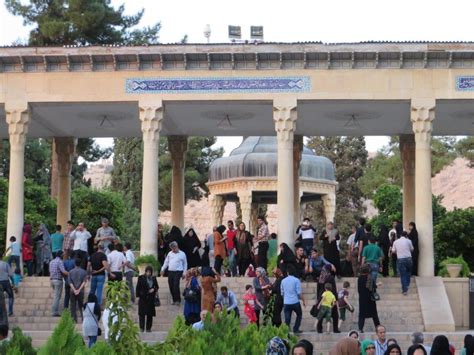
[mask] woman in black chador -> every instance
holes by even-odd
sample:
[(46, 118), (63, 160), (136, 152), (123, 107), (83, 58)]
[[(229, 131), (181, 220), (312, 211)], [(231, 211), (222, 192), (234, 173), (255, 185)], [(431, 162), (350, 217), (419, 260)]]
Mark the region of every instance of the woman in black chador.
[(408, 239), (412, 242), (414, 249), (412, 253), (412, 275), (417, 277), (418, 273), (418, 268), (419, 248), (419, 244), (418, 233), (416, 228), (416, 224), (414, 222), (410, 222), (409, 225)]
[(186, 255), (188, 265), (188, 269), (191, 268), (201, 266), (201, 258), (199, 252), (200, 247), (201, 249), (201, 243), (198, 237), (193, 228), (190, 228), (185, 234), (183, 240), (183, 251)]
[(323, 240), (323, 250), (324, 256), (326, 260), (333, 264), (336, 269), (336, 275), (339, 275), (340, 271), (340, 258), (339, 251), (337, 246), (337, 242), (340, 238), (338, 230), (334, 226), (333, 222), (328, 222), (326, 227), (323, 231), (321, 236), (321, 240)]

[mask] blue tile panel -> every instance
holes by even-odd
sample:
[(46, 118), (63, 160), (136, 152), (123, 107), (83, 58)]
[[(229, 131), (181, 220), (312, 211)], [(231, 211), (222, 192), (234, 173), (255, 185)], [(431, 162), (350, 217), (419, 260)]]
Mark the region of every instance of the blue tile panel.
[(127, 79), (125, 85), (126, 93), (207, 93), (211, 92), (218, 93), (253, 92), (257, 93), (276, 92), (309, 92), (311, 89), (311, 82), (309, 77), (260, 77), (256, 78), (246, 77), (240, 78), (168, 78), (164, 79), (158, 78), (135, 78)]
[(474, 76), (458, 76), (456, 79), (456, 90), (459, 91), (474, 91)]

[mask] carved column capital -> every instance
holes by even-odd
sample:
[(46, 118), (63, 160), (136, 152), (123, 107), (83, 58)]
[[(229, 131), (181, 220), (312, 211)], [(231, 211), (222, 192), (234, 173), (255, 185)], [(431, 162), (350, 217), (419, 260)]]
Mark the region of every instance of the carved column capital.
[(417, 144), (423, 144), (430, 145), (431, 141), (432, 123), (435, 117), (435, 111), (436, 101), (433, 99), (427, 99), (423, 100), (412, 100), (411, 105), (411, 116), (412, 128), (415, 135), (415, 140)]
[(173, 166), (180, 167), (178, 168), (183, 168), (185, 164), (186, 158), (186, 154), (188, 147), (188, 136), (168, 136), (168, 148), (170, 152), (171, 157)]
[(297, 112), (297, 103), (296, 99), (288, 99), (286, 100), (275, 100), (273, 106), (273, 118), (278, 139), (284, 141), (289, 142), (293, 141), (294, 132), (296, 128)]
[(6, 121), (9, 127), (9, 138), (10, 144), (12, 149), (23, 148), (25, 144), (28, 131), (28, 125), (30, 121), (30, 114), (27, 102), (16, 103), (14, 104), (7, 102), (5, 105)]
[(70, 137), (54, 137), (55, 142), (54, 146), (58, 161), (58, 171), (60, 176), (66, 176), (70, 174), (74, 157), (77, 141), (77, 139)]
[(219, 195), (218, 195), (213, 194), (209, 195), (208, 200), (210, 207), (211, 217), (211, 221), (214, 226), (221, 224), (223, 216), (225, 204), (226, 204), (226, 200), (223, 196)]
[(163, 117), (163, 107), (162, 103), (158, 103), (154, 105), (139, 105), (139, 116), (141, 123), (141, 127), (144, 141), (155, 142), (159, 142), (159, 134), (161, 130), (162, 123)]

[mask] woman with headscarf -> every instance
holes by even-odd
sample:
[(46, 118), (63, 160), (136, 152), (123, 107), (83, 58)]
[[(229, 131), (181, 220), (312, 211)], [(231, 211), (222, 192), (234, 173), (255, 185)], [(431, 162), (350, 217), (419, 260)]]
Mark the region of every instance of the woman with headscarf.
[(136, 295), (139, 299), (138, 305), (139, 323), (140, 328), (141, 332), (151, 332), (153, 321), (153, 317), (156, 317), (155, 302), (156, 294), (158, 291), (159, 286), (156, 278), (153, 274), (153, 269), (151, 266), (147, 266), (144, 274), (139, 276), (138, 279), (136, 289)]
[(192, 268), (187, 271), (185, 276), (184, 305), (184, 316), (187, 324), (191, 325), (200, 321), (201, 303), (201, 288), (197, 278), (199, 274), (198, 268)]
[(291, 355), (312, 355), (314, 350), (312, 349), (314, 348), (312, 343), (306, 339), (301, 339), (293, 346)]
[(383, 223), (380, 227), (380, 231), (378, 239), (378, 244), (381, 249), (382, 249), (384, 256), (382, 266), (382, 273), (385, 278), (389, 275), (389, 253), (391, 245), (388, 227), (384, 224)]
[(409, 347), (407, 351), (407, 355), (427, 355), (427, 352), (425, 348), (422, 344), (414, 344)]
[(190, 228), (185, 234), (183, 240), (183, 251), (186, 255), (187, 258), (188, 268), (192, 268), (196, 267), (201, 266), (201, 259), (199, 254), (199, 250), (201, 247), (201, 243), (198, 237), (193, 228)]
[(33, 276), (33, 246), (32, 233), (32, 229), (30, 224), (25, 224), (23, 228), (23, 232), (21, 241), (23, 262), (25, 263), (27, 268), (28, 276)]
[(474, 346), (474, 342), (472, 340), (474, 339), (472, 335), (470, 334), (466, 334), (464, 338), (464, 346), (461, 350), (461, 355), (465, 355), (467, 354), (467, 350), (470, 343), (473, 343)]
[(41, 223), (34, 239), (36, 251), (35, 253), (36, 259), (36, 274), (40, 276), (49, 276), (49, 263), (52, 259), (52, 244), (50, 235), (45, 224)]
[(366, 317), (367, 318), (372, 318), (376, 328), (380, 323), (378, 315), (376, 301), (372, 299), (373, 285), (372, 279), (370, 275), (370, 267), (366, 264), (361, 267), (360, 271), (360, 275), (358, 278), (359, 309), (359, 318), (358, 322), (359, 328), (359, 332), (363, 332)]
[(255, 310), (257, 317), (257, 326), (259, 325), (260, 317), (260, 312), (264, 312), (269, 299), (270, 299), (272, 286), (268, 277), (267, 278), (266, 270), (262, 267), (257, 267), (256, 272), (256, 276), (253, 280), (253, 289), (254, 287), (256, 297), (259, 303), (265, 307), (261, 308), (258, 304), (255, 304)]
[(451, 354), (449, 341), (447, 337), (443, 335), (439, 335), (434, 338), (434, 339), (432, 343), (430, 354), (431, 355), (449, 355)]
[(221, 225), (216, 228), (213, 234), (214, 244), (214, 255), (215, 259), (214, 268), (219, 275), (221, 274), (221, 270), (223, 262), (227, 255), (225, 242), (226, 238), (224, 237), (224, 233), (226, 229), (225, 225)]
[(246, 226), (244, 222), (241, 222), (238, 226), (236, 235), (237, 249), (237, 254), (239, 275), (244, 276), (246, 271), (252, 260), (252, 237), (250, 232), (246, 231)]
[(366, 339), (361, 342), (361, 355), (374, 355), (376, 351), (374, 342), (373, 341), (369, 339)]
[(280, 268), (275, 268), (273, 271), (273, 276), (275, 277), (275, 281), (272, 285), (272, 297), (274, 297), (273, 305), (273, 309), (272, 324), (279, 327), (282, 323), (281, 315), (284, 305), (283, 298), (281, 294), (281, 282), (283, 279), (283, 274)]
[(158, 249), (157, 253), (158, 257), (158, 261), (160, 262), (160, 265), (163, 265), (168, 251), (169, 249), (165, 242), (163, 234), (163, 225), (160, 223), (158, 223), (157, 239)]
[(325, 259), (329, 261), (336, 269), (336, 274), (339, 275), (340, 269), (340, 258), (339, 251), (337, 246), (337, 242), (340, 238), (338, 230), (334, 226), (333, 222), (328, 222), (326, 227), (323, 231), (320, 239), (323, 241), (323, 251)]
[(281, 243), (279, 247), (280, 248), (280, 252), (277, 258), (277, 267), (281, 269), (283, 273), (286, 273), (288, 265), (293, 265), (296, 269), (296, 257), (294, 253), (289, 247), (286, 243)]
[(219, 275), (214, 268), (207, 267), (203, 267), (201, 273), (202, 300), (201, 309), (206, 310), (211, 313), (213, 312), (215, 302), (217, 293), (217, 283), (221, 281), (220, 273)]
[(400, 346), (397, 344), (393, 344), (388, 346), (386, 351), (385, 351), (384, 355), (401, 355), (402, 353)]
[(412, 253), (412, 275), (417, 277), (418, 273), (418, 269), (419, 247), (419, 243), (418, 234), (415, 222), (411, 222), (409, 223), (408, 232), (408, 239), (411, 240), (414, 249)]
[(344, 337), (346, 338), (341, 338), (331, 349), (329, 353), (331, 355), (359, 355), (360, 353), (360, 343), (355, 339), (348, 337)]
[(265, 354), (268, 355), (286, 355), (288, 354), (289, 346), (287, 341), (281, 338), (277, 337), (274, 337), (268, 341)]
[(183, 238), (181, 230), (176, 226), (172, 226), (169, 233), (165, 236), (165, 242), (167, 249), (165, 256), (170, 250), (169, 245), (172, 241), (177, 243), (180, 250), (183, 250)]

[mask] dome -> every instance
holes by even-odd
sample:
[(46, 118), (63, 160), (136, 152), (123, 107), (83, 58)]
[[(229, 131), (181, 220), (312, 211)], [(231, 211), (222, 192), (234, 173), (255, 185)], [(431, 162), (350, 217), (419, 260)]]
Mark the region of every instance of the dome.
[[(228, 157), (217, 158), (210, 166), (209, 182), (212, 182), (243, 177), (277, 177), (277, 136), (271, 136), (263, 137), (259, 136), (250, 136), (243, 141), (240, 146), (233, 150)], [(322, 181), (328, 181), (335, 182), (334, 167), (331, 161), (325, 157), (315, 155), (312, 150), (304, 146), (300, 166), (299, 178), (304, 178)]]

